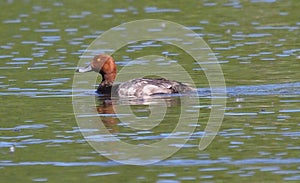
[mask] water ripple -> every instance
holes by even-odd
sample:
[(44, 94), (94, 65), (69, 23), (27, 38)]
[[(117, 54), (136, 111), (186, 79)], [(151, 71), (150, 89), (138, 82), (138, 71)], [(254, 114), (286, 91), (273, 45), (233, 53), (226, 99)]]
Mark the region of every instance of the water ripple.
[[(274, 165), (278, 164), (285, 165), (296, 165), (300, 163), (300, 159), (296, 158), (289, 158), (285, 159), (275, 158), (254, 158), (250, 159), (232, 160), (227, 159), (207, 160), (186, 159), (174, 160), (166, 160), (147, 166), (168, 166), (181, 167), (190, 166), (209, 165), (218, 164), (239, 165), (256, 165), (254, 164), (267, 165), (274, 164)], [(43, 165), (64, 166), (64, 167), (87, 166), (99, 166), (103, 167), (112, 166), (120, 166), (121, 164), (113, 161), (91, 162), (46, 162), (48, 161), (42, 162), (39, 161), (21, 162), (0, 161), (0, 166), (24, 166)], [(218, 168), (216, 166), (216, 170), (223, 170), (222, 166)], [(261, 170), (265, 171), (267, 170), (263, 169)]]

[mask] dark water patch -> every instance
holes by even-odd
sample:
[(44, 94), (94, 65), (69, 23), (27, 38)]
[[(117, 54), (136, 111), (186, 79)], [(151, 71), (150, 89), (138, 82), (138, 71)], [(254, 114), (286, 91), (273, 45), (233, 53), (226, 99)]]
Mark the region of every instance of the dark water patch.
[(257, 85), (241, 86), (231, 87), (227, 87), (227, 91), (228, 95), (233, 95), (231, 96), (240, 95), (251, 95), (255, 96), (260, 95), (300, 95), (300, 82), (296, 82), (294, 83), (289, 83), (275, 84)]

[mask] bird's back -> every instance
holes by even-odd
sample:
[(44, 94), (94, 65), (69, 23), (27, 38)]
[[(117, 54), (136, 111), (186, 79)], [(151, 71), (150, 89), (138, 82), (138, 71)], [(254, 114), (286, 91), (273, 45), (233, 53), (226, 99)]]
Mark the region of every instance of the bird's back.
[(117, 91), (116, 93), (121, 97), (130, 97), (130, 96), (135, 97), (152, 96), (150, 95), (162, 94), (183, 93), (195, 91), (196, 89), (189, 86), (180, 82), (167, 80), (163, 78), (156, 79), (144, 78), (137, 78), (139, 79), (134, 79), (127, 82), (122, 83), (117, 87)]

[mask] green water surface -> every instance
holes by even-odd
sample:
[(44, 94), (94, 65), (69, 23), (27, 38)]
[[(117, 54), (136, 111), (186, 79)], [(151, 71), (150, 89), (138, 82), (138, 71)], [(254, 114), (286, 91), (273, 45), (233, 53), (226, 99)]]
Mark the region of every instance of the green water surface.
[[(195, 182), (280, 182), (300, 180), (300, 159), (299, 152), (300, 122), (299, 87), (281, 88), (282, 92), (261, 94), (259, 88), (252, 95), (248, 93), (243, 95), (243, 90), (237, 94), (228, 95), (225, 117), (219, 132), (213, 142), (203, 151), (199, 151), (198, 146), (201, 136), (196, 133), (184, 147), (167, 159), (155, 164), (145, 166), (123, 165), (110, 160), (96, 152), (84, 139), (78, 128), (73, 112), (72, 101), (72, 81), (80, 56), (92, 41), (105, 31), (126, 22), (143, 19), (163, 19), (176, 22), (192, 29), (204, 39), (221, 63), (227, 87), (273, 84), (295, 83), (299, 82), (300, 40), (300, 25), (299, 16), (300, 0), (276, 0), (186, 1), (182, 0), (146, 1), (96, 0), (88, 1), (72, 0), (74, 1), (0, 0), (0, 25), (0, 101), (0, 182), (156, 182), (160, 183)], [(114, 54), (119, 70), (123, 66), (122, 62), (149, 54), (159, 54), (163, 56), (165, 51), (171, 53), (169, 57), (176, 60), (190, 70), (192, 78), (197, 80), (197, 87), (208, 87), (207, 80), (203, 72), (197, 70), (198, 66), (185, 64), (186, 55), (179, 49), (172, 46), (165, 45), (157, 48), (147, 48), (130, 52), (126, 46)], [(157, 142), (160, 134), (169, 133), (176, 124), (181, 106), (176, 104), (170, 108), (169, 115), (165, 122), (147, 134), (139, 134), (117, 123), (109, 127), (127, 142), (134, 144)], [(201, 97), (199, 124), (195, 132), (202, 132), (208, 117), (210, 103), (209, 98)], [(138, 115), (148, 115), (147, 111), (139, 113), (144, 106), (135, 106)], [(144, 140), (135, 140), (137, 136), (145, 137)], [(13, 146), (14, 152), (9, 151)]]

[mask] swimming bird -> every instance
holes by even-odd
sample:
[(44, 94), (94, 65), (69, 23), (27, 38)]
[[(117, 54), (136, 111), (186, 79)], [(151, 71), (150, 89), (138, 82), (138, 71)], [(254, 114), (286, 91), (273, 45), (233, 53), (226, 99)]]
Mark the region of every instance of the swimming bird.
[(97, 93), (110, 95), (113, 94), (117, 95), (120, 97), (133, 97), (142, 98), (146, 96), (151, 96), (159, 94), (167, 94), (180, 93), (195, 92), (196, 89), (186, 84), (177, 81), (173, 81), (162, 78), (141, 78), (133, 79), (123, 83), (117, 85), (113, 85), (116, 78), (117, 72), (117, 68), (114, 60), (112, 56), (105, 54), (100, 54), (95, 56), (89, 65), (84, 68), (80, 68), (75, 71), (81, 73), (93, 71), (98, 72), (102, 76), (102, 80), (97, 89)]

